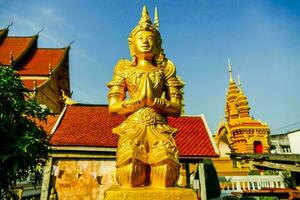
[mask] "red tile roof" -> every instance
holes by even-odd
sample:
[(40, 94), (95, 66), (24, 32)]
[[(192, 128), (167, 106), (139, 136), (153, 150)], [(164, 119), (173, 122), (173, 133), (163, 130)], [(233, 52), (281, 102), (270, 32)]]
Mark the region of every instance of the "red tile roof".
[[(82, 105), (78, 104), (76, 105), (69, 105), (66, 110), (58, 126), (51, 139), (50, 143), (54, 146), (82, 146), (105, 147), (117, 147), (117, 137), (112, 133), (112, 129), (120, 124), (124, 119), (124, 117), (111, 115), (108, 112), (108, 107), (105, 105)], [(217, 155), (213, 147), (212, 141), (210, 139), (208, 131), (201, 116), (183, 116), (178, 118), (168, 118), (169, 124), (179, 130), (175, 138), (181, 157), (212, 157)]]
[[(31, 80), (22, 80), (23, 83), (26, 88), (32, 91), (33, 90), (35, 85), (34, 86), (34, 81), (33, 79)], [(41, 85), (42, 84), (48, 80), (36, 80), (36, 85), (37, 87)]]
[(180, 154), (180, 156), (186, 157), (203, 156), (217, 156), (213, 146), (212, 142), (209, 135), (210, 134), (207, 129), (203, 116), (182, 116), (177, 118), (168, 117), (168, 122), (171, 126), (176, 128), (179, 130), (175, 138)]
[(46, 122), (42, 121), (38, 121), (37, 124), (38, 126), (42, 126), (44, 130), (45, 130), (47, 134), (50, 134), (52, 129), (54, 126), (59, 116), (57, 115), (48, 115), (47, 118)]
[(60, 49), (53, 49), (39, 48), (34, 51), (34, 53), (18, 66), (19, 70), (18, 71), (21, 76), (24, 75), (49, 75), (49, 64), (51, 64), (51, 69), (53, 70), (61, 63), (66, 51), (66, 48)]
[(9, 65), (10, 63), (10, 53), (12, 52), (13, 59), (15, 60), (19, 58), (19, 56), (23, 54), (26, 50), (31, 45), (33, 40), (35, 39), (33, 35), (33, 37), (5, 37), (2, 43), (0, 43), (0, 64), (5, 65)]

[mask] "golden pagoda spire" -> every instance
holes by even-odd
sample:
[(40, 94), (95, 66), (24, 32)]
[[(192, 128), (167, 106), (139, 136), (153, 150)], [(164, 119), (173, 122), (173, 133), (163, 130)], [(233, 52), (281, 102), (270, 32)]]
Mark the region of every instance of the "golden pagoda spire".
[(156, 6), (155, 8), (154, 21), (154, 26), (158, 31), (159, 29), (159, 23), (158, 10)]
[(233, 78), (232, 72), (232, 68), (230, 60), (228, 58), (228, 68), (230, 76), (228, 92), (226, 96), (226, 104), (225, 109), (228, 109), (226, 110), (225, 111), (226, 115), (228, 115), (228, 122), (232, 123), (230, 122), (238, 118), (238, 112), (235, 101), (239, 93), (239, 90)]
[(250, 108), (246, 95), (245, 96), (242, 89), (241, 80), (240, 82), (240, 77), (238, 74), (238, 83), (239, 93), (237, 98), (236, 101), (238, 108), (237, 107), (239, 114), (239, 116), (240, 118), (249, 117), (249, 112)]
[(241, 94), (243, 94), (242, 85), (241, 86), (240, 76), (238, 74), (238, 88)]
[(230, 82), (233, 82), (232, 69), (231, 63), (229, 59), (228, 60), (228, 67), (230, 75)]

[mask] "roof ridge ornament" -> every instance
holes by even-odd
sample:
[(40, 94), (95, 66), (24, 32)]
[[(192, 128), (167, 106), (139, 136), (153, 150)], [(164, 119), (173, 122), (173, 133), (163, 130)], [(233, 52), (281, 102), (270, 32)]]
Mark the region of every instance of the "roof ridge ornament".
[(62, 88), (61, 91), (62, 99), (65, 105), (69, 105), (78, 104), (78, 102), (77, 102), (70, 97), (66, 95), (64, 90)]
[(75, 43), (75, 39), (70, 42), (69, 43), (67, 46), (67, 48), (71, 48), (71, 45)]
[(52, 67), (50, 62), (48, 66), (49, 68), (49, 74), (51, 77), (52, 73)]
[(45, 28), (45, 24), (43, 24), (43, 27), (36, 33), (37, 37), (41, 32), (43, 32)]
[(35, 79), (33, 81), (34, 86), (33, 90), (34, 94), (34, 97), (36, 97), (38, 90), (37, 92), (37, 87), (36, 76)]
[(12, 21), (6, 28), (8, 31), (9, 29), (13, 24), (14, 22)]

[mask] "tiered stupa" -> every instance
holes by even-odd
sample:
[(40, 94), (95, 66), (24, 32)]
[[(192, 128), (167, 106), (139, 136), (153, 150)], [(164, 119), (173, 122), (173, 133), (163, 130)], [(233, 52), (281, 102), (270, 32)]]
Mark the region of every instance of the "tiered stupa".
[[(226, 153), (260, 153), (268, 153), (270, 148), (269, 142), (269, 138), (270, 130), (267, 124), (262, 122), (258, 120), (253, 119), (249, 114), (250, 108), (247, 98), (242, 89), (239, 77), (238, 78), (238, 86), (234, 81), (232, 73), (232, 69), (230, 61), (228, 61), (230, 78), (229, 83), (229, 87), (226, 98), (225, 111), (225, 122), (221, 122), (218, 128), (216, 133), (215, 140), (222, 156), (226, 156)], [(227, 150), (223, 147), (228, 146)]]
[(231, 65), (229, 60), (228, 64), (229, 66), (229, 73), (230, 77), (229, 82), (229, 87), (226, 93), (225, 116), (225, 120), (221, 121), (215, 135), (215, 139), (216, 145), (219, 151), (220, 157), (212, 160), (219, 176), (233, 176), (248, 175), (250, 169), (248, 165), (236, 160), (231, 160), (230, 155), (232, 153), (252, 154), (255, 153), (268, 153), (270, 148), (269, 139), (270, 130), (267, 124), (252, 118), (249, 113), (250, 107), (246, 96), (243, 91), (240, 81), (238, 76), (238, 84), (236, 84), (233, 78)]

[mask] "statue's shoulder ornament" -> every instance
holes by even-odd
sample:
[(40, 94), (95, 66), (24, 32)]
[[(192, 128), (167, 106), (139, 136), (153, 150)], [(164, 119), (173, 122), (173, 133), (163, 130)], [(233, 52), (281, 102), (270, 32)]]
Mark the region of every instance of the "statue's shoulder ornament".
[(181, 88), (185, 85), (181, 82), (183, 81), (178, 80), (178, 77), (176, 75), (176, 68), (174, 64), (171, 60), (168, 59), (164, 68), (165, 76), (165, 77), (167, 81), (167, 86), (172, 87), (176, 87)]
[(123, 76), (127, 73), (126, 72), (130, 66), (130, 61), (126, 59), (120, 59), (116, 65), (114, 71), (114, 75)]
[(125, 87), (125, 84), (126, 70), (130, 64), (130, 62), (129, 61), (124, 59), (120, 59), (117, 63), (114, 70), (114, 74), (113, 79), (106, 85), (109, 87), (116, 86), (120, 86)]

